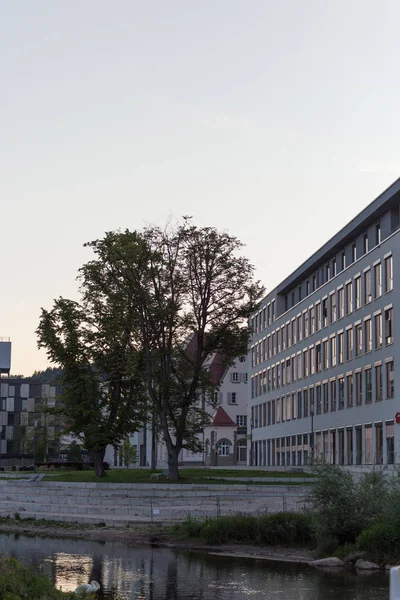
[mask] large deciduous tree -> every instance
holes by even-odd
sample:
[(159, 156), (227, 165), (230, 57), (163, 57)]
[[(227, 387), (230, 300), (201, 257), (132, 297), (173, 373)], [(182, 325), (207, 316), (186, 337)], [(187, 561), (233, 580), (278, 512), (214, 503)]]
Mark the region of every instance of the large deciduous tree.
[[(129, 301), (125, 307), (127, 313), (131, 312), (135, 325), (129, 332), (130, 345), (139, 351), (142, 358), (148, 396), (152, 405), (152, 418), (156, 419), (167, 449), (170, 479), (179, 478), (178, 458), (182, 448), (199, 449), (199, 434), (207, 420), (204, 401), (213, 403), (215, 386), (206, 365), (207, 358), (217, 351), (227, 366), (233, 363), (234, 359), (246, 353), (249, 336), (248, 319), (263, 294), (263, 289), (254, 278), (254, 269), (247, 259), (241, 255), (242, 245), (235, 237), (210, 227), (197, 227), (186, 217), (179, 225), (162, 229), (149, 227), (140, 232), (110, 232), (102, 239), (87, 244), (95, 254), (95, 258), (80, 270), (85, 286), (86, 302), (94, 296), (100, 307), (107, 303), (109, 291), (103, 284), (104, 280), (118, 294)], [(93, 360), (81, 354), (76, 364), (88, 364)], [(103, 344), (109, 344), (106, 335)]]
[[(81, 268), (79, 276), (81, 297), (79, 302), (61, 298), (54, 301), (53, 308), (49, 311), (42, 309), (40, 321), (37, 331), (39, 347), (45, 348), (49, 359), (62, 368), (63, 402), (62, 410), (68, 430), (82, 440), (85, 448), (93, 453), (96, 476), (105, 477), (103, 462), (107, 445), (119, 445), (126, 436), (141, 427), (148, 409), (143, 376), (144, 367), (141, 353), (133, 344), (137, 312), (129, 291), (122, 285), (116, 285), (113, 273), (93, 265)], [(98, 296), (93, 290), (99, 290)]]

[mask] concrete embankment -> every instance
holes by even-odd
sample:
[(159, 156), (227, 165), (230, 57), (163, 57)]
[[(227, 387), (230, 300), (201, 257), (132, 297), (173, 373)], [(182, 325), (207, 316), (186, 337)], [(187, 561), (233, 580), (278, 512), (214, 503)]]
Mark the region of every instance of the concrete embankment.
[(7, 481), (0, 481), (0, 517), (13, 517), (17, 512), (21, 518), (28, 518), (91, 524), (104, 524), (108, 526), (121, 527), (142, 523), (167, 523), (181, 521), (189, 517), (211, 517), (241, 513), (256, 514), (286, 510), (301, 510), (304, 504), (307, 488), (302, 486), (215, 485), (136, 484), (80, 483), (37, 481)]

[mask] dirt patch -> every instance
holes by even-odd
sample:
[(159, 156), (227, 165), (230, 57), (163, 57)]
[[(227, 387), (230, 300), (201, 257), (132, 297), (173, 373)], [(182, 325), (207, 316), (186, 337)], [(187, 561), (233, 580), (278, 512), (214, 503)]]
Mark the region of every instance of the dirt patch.
[(60, 526), (35, 523), (27, 523), (16, 521), (0, 523), (0, 533), (17, 533), (22, 535), (82, 539), (102, 542), (111, 541), (117, 541), (132, 545), (149, 545), (189, 551), (195, 551), (218, 555), (301, 563), (307, 563), (315, 557), (309, 549), (302, 548), (264, 547), (236, 544), (216, 546), (211, 546), (201, 542), (197, 542), (181, 539), (173, 531), (152, 527), (139, 527), (134, 529), (126, 528), (111, 528), (91, 526)]

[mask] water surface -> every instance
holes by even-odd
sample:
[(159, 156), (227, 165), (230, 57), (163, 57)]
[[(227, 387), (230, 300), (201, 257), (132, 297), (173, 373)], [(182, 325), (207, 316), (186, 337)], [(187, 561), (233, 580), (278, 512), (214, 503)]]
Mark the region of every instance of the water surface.
[(72, 540), (0, 534), (0, 553), (11, 554), (22, 562), (39, 568), (51, 578), (58, 587), (66, 591), (73, 590), (78, 585), (94, 579), (101, 583), (102, 589), (99, 600), (194, 600), (234, 600), (248, 597), (255, 600), (389, 600), (389, 579), (387, 574), (381, 573), (357, 575), (350, 572), (324, 573), (307, 566), (250, 559), (242, 559), (148, 547), (130, 547), (122, 543), (110, 542), (102, 543), (79, 540)]

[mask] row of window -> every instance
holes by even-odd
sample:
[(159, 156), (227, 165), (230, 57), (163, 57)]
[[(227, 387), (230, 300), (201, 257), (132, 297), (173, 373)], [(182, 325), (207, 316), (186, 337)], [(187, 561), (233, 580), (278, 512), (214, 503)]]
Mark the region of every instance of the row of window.
[(393, 309), (390, 305), (383, 311), (377, 311), (373, 316), (369, 315), (362, 321), (357, 322), (323, 340), (318, 342), (307, 348), (258, 373), (251, 376), (251, 397), (253, 398), (275, 390), (291, 383), (308, 377), (327, 369), (359, 357), (364, 354), (370, 353), (373, 349), (378, 350), (382, 348), (384, 342), (386, 346), (393, 343)]
[(258, 466), (290, 465), (295, 466), (308, 465), (316, 460), (322, 460), (327, 463), (344, 465), (383, 464), (395, 464), (394, 427), (393, 420), (383, 423), (367, 424), (359, 426), (300, 434), (252, 442), (251, 453), (251, 464)]
[[(359, 274), (352, 280), (347, 282), (333, 291), (325, 298), (310, 307), (254, 345), (251, 349), (251, 363), (253, 367), (273, 357), (313, 334), (360, 308), (362, 304), (367, 305), (372, 301), (372, 271), (370, 267), (363, 272), (364, 282)], [(385, 294), (393, 290), (393, 266), (392, 255), (384, 258), (384, 270), (385, 274), (384, 285)], [(375, 300), (382, 296), (383, 291), (382, 280), (382, 265), (380, 261), (373, 265), (374, 296)], [(364, 291), (362, 296), (362, 287)]]
[[(393, 359), (388, 359), (383, 366), (382, 363), (356, 370), (291, 393), (259, 404), (251, 408), (251, 422), (252, 428), (264, 427), (280, 423), (344, 409), (345, 407), (350, 408), (383, 400), (384, 394), (388, 399), (394, 397), (394, 364)], [(385, 389), (383, 382), (383, 374), (385, 374)]]

